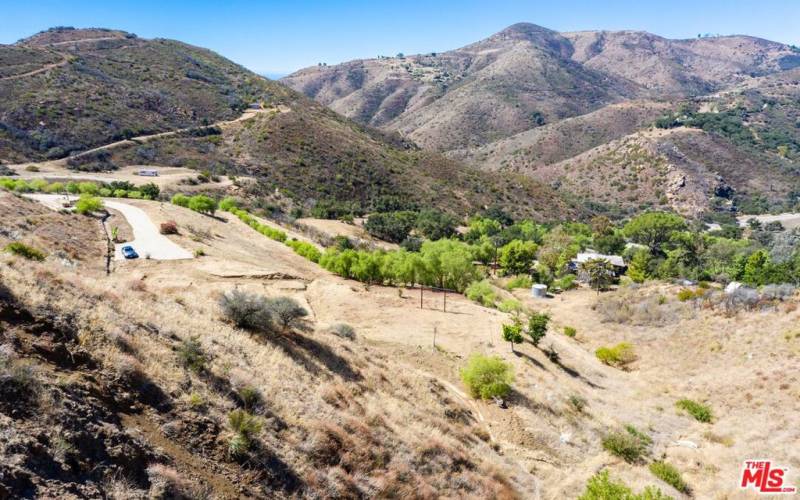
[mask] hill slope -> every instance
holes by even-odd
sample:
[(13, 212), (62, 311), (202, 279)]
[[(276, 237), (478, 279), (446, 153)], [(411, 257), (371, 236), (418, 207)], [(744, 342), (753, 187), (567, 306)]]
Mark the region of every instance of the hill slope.
[(800, 57), (788, 46), (755, 38), (735, 36), (686, 40), (670, 40), (643, 32), (601, 32), (559, 33), (529, 23), (519, 23), (484, 40), (456, 50), (434, 54), (352, 61), (338, 66), (321, 66), (304, 69), (286, 77), (283, 81), (337, 111), (360, 122), (399, 131), (423, 146), (444, 151), (480, 145), (547, 123), (589, 112), (608, 104), (631, 98), (698, 95), (725, 87), (747, 78), (776, 72), (800, 65)]

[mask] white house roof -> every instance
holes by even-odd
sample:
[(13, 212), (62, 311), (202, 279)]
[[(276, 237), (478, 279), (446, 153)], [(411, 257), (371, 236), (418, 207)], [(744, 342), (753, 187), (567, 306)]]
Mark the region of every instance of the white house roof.
[(606, 255), (594, 252), (587, 252), (583, 253), (578, 253), (576, 258), (572, 261), (580, 264), (591, 260), (600, 259), (606, 260), (615, 266), (621, 267), (625, 267), (624, 259), (620, 256), (616, 255)]

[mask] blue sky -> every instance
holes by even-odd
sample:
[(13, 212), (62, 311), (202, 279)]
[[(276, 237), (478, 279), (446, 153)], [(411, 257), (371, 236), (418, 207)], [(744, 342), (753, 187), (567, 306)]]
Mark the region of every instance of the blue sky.
[(51, 26), (106, 27), (126, 30), (147, 38), (156, 37), (172, 38), (209, 48), (255, 71), (282, 74), (320, 62), (331, 64), (358, 58), (448, 50), (476, 41), (517, 22), (531, 22), (560, 31), (599, 29), (640, 29), (671, 38), (688, 38), (701, 33), (724, 34), (749, 34), (800, 46), (800, 0), (703, 0), (513, 1), (509, 0), (479, 1), (429, 1), (409, 0), (402, 2), (374, 1), (214, 1), (200, 0), (80, 1), (20, 1), (4, 0), (0, 20), (0, 43), (10, 43)]

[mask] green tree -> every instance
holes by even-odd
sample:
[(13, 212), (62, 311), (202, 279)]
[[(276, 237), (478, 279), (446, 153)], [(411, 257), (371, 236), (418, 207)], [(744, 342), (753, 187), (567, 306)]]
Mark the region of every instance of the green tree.
[(437, 240), (452, 237), (456, 232), (457, 221), (453, 216), (435, 209), (427, 209), (420, 211), (415, 223), (415, 229), (423, 236), (431, 240)]
[(534, 346), (538, 346), (541, 340), (545, 337), (550, 319), (550, 316), (546, 313), (534, 313), (529, 316), (528, 333)]
[(585, 274), (591, 287), (596, 289), (598, 293), (610, 283), (613, 277), (613, 267), (608, 260), (600, 258), (596, 259), (591, 259), (580, 264), (580, 272)]
[(678, 215), (666, 212), (648, 212), (635, 217), (624, 226), (623, 231), (625, 235), (633, 241), (640, 244), (648, 246), (655, 255), (664, 255), (663, 246), (667, 243), (674, 232), (686, 229), (686, 222)]
[(436, 241), (427, 241), (423, 243), (420, 253), (425, 267), (425, 273), (426, 283), (441, 287), (463, 291), (469, 283), (477, 279), (479, 275), (476, 268), (472, 263), (472, 254), (468, 245), (451, 239), (444, 239)]
[(156, 184), (152, 183), (147, 183), (139, 187), (138, 192), (139, 190), (146, 199), (154, 200), (158, 199), (160, 192), (160, 188)]
[(640, 249), (634, 253), (633, 257), (629, 264), (627, 271), (627, 275), (634, 283), (643, 283), (649, 276), (648, 268), (650, 260), (650, 252), (645, 249)]
[(399, 212), (376, 213), (369, 216), (364, 226), (365, 230), (371, 235), (383, 240), (395, 243), (400, 243), (408, 237), (415, 224), (417, 216), (415, 212), (405, 211), (397, 211)]
[(502, 338), (511, 344), (511, 348), (512, 352), (515, 352), (514, 345), (517, 344), (522, 343), (523, 339), (522, 334), (522, 325), (517, 322), (512, 323), (514, 324), (502, 324)]
[(538, 247), (535, 242), (527, 241), (514, 240), (501, 248), (499, 252), (499, 263), (507, 274), (522, 274), (529, 273), (535, 259)]
[(769, 279), (769, 267), (770, 263), (769, 259), (769, 255), (766, 250), (760, 250), (751, 254), (747, 259), (744, 268), (743, 281), (749, 284), (758, 286), (766, 284)]

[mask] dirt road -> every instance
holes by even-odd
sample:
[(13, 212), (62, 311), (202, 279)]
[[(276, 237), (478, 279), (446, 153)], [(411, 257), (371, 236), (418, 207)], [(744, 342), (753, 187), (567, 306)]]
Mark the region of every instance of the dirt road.
[[(125, 218), (133, 230), (134, 240), (115, 245), (115, 260), (124, 260), (121, 250), (122, 247), (128, 245), (133, 247), (141, 258), (148, 258), (154, 260), (170, 260), (193, 259), (193, 254), (161, 234), (156, 226), (147, 214), (141, 209), (130, 204), (114, 199), (103, 199), (106, 207), (120, 212)], [(45, 194), (30, 194), (25, 197), (35, 200), (54, 210), (62, 210), (64, 201), (77, 199), (73, 196), (69, 197), (63, 195)]]

